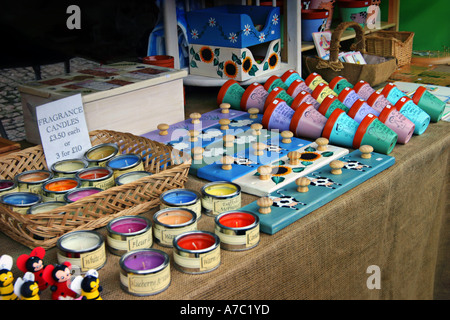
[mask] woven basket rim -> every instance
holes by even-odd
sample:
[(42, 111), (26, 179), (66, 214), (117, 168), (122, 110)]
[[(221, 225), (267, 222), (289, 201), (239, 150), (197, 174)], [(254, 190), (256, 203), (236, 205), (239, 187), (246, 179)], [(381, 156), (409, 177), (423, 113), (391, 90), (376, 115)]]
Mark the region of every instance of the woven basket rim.
[[(169, 161), (174, 162), (165, 169), (121, 186), (115, 186), (103, 191), (47, 212), (30, 215), (17, 212), (0, 203), (0, 230), (15, 240), (29, 247), (41, 246), (45, 248), (49, 248), (55, 245), (58, 238), (68, 232), (78, 230), (91, 230), (105, 226), (109, 221), (118, 216), (138, 214), (154, 207), (159, 203), (159, 194), (171, 188), (184, 186), (192, 161), (190, 155), (185, 152), (177, 150), (170, 146), (142, 137), (127, 133), (123, 133), (110, 130), (98, 130), (90, 132), (91, 138), (95, 140), (108, 139), (104, 137), (115, 137), (119, 140), (126, 138), (137, 140), (140, 148), (140, 142), (147, 143), (144, 148), (155, 147), (156, 153), (164, 151), (164, 156), (170, 156)], [(154, 197), (143, 202), (139, 202), (146, 197), (144, 196), (138, 199), (126, 199), (119, 203), (123, 208), (119, 208), (118, 202), (111, 204), (111, 207), (107, 207), (109, 213), (103, 215), (96, 213), (89, 212), (86, 216), (82, 216), (84, 223), (75, 219), (80, 219), (77, 213), (87, 210), (96, 205), (99, 199), (108, 199), (112, 198), (116, 200), (131, 192), (136, 192), (151, 184), (151, 191)], [(0, 162), (6, 162), (11, 159), (15, 160), (18, 155), (25, 156), (31, 152), (43, 152), (42, 145), (37, 145), (0, 158)], [(49, 232), (62, 233), (55, 237), (49, 237), (43, 240), (34, 239), (36, 234), (31, 232), (38, 230), (42, 233)], [(149, 164), (144, 169), (149, 170), (149, 165), (159, 166), (162, 154), (157, 154)], [(63, 221), (70, 225), (62, 225), (48, 226), (55, 220)], [(65, 232), (59, 232), (60, 229), (70, 229)], [(130, 206), (122, 203), (129, 200)], [(85, 218), (89, 216), (93, 217), (100, 216), (102, 218)], [(33, 234), (24, 234), (24, 229)], [(162, 190), (153, 189), (155, 185)], [(13, 226), (20, 226), (20, 231), (17, 227)], [(132, 206), (134, 202), (138, 203)]]

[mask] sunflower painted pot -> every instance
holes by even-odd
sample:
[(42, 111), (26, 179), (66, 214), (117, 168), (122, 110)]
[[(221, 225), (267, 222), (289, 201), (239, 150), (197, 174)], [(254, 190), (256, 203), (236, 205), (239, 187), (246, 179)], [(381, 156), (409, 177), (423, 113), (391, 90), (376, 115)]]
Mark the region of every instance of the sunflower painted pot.
[(193, 75), (198, 75), (222, 79), (232, 79), (238, 81), (244, 81), (256, 76), (260, 76), (272, 71), (280, 69), (281, 63), (280, 50), (281, 52), (281, 44), (280, 39), (245, 48), (236, 48), (191, 44), (189, 47), (189, 72)]

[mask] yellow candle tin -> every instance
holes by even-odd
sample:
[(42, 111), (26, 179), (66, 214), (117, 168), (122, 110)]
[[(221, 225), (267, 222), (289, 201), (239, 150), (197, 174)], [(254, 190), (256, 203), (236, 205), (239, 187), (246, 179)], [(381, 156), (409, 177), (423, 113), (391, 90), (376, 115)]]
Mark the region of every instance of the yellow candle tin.
[(201, 190), (202, 198), (201, 202), (202, 204), (203, 211), (206, 215), (214, 217), (223, 212), (232, 210), (236, 210), (241, 208), (241, 190), (240, 186), (234, 183), (225, 181), (218, 181), (209, 183), (203, 186)]
[(97, 166), (105, 166), (106, 162), (118, 154), (119, 150), (117, 144), (111, 143), (105, 143), (94, 146), (86, 151), (83, 158), (88, 162), (90, 167)]
[(52, 172), (54, 173), (55, 177), (75, 177), (76, 173), (88, 167), (88, 165), (89, 165), (87, 161), (83, 159), (63, 159), (65, 160), (58, 161), (54, 163), (51, 167)]

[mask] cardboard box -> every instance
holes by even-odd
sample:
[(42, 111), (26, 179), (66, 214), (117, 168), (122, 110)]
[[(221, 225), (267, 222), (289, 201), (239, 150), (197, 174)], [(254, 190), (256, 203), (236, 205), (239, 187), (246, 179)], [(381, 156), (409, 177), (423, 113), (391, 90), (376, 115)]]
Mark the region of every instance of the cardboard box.
[(21, 97), (26, 136), (27, 141), (37, 144), (41, 143), (39, 131), (36, 120), (36, 107), (40, 105), (72, 95), (81, 93), (83, 102), (87, 126), (89, 131), (104, 129), (130, 133), (140, 135), (156, 129), (159, 123), (171, 123), (184, 120), (184, 107), (183, 78), (187, 76), (187, 71), (131, 62), (120, 62), (93, 69), (82, 70), (78, 72), (23, 84), (18, 87)]
[(281, 58), (280, 54), (281, 46), (281, 41), (278, 39), (267, 43), (245, 48), (236, 48), (222, 47), (203, 45), (189, 45), (189, 70), (191, 75), (198, 75), (222, 79), (233, 79), (237, 81), (243, 81), (255, 77), (260, 76), (281, 68)]
[(201, 44), (214, 46), (238, 48), (243, 48), (274, 40), (281, 37), (281, 15), (279, 7), (265, 6), (254, 6), (226, 5), (224, 6), (217, 6), (204, 9), (190, 11), (186, 15), (188, 40), (190, 44)]

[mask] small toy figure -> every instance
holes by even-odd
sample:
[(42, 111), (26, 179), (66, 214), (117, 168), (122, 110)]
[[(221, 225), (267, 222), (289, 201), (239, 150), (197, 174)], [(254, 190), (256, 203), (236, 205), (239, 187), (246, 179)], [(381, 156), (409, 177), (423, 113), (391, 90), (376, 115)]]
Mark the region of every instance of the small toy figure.
[(18, 257), (16, 262), (18, 269), (25, 273), (28, 272), (33, 272), (35, 280), (38, 284), (40, 292), (44, 290), (50, 285), (42, 278), (42, 276), (45, 266), (43, 262), (43, 259), (46, 253), (44, 248), (40, 247), (35, 247), (37, 248), (33, 249), (29, 255), (23, 254)]
[(73, 281), (70, 286), (72, 290), (78, 293), (82, 297), (81, 300), (102, 300), (100, 293), (102, 290), (102, 286), (99, 285), (98, 273), (96, 269), (91, 269), (86, 272), (85, 276), (77, 276)]
[(0, 258), (0, 300), (17, 300), (18, 298), (14, 292), (14, 288), (13, 284), (14, 278), (13, 274), (11, 271), (13, 264), (13, 260), (11, 256), (7, 255), (2, 255)]
[(39, 292), (40, 293), (39, 287), (32, 272), (26, 272), (24, 275), (23, 280), (20, 276), (17, 280), (14, 285), (14, 293), (22, 300), (40, 300)]
[(72, 291), (69, 287), (71, 276), (71, 263), (66, 261), (61, 264), (53, 265), (47, 265), (43, 272), (43, 279), (50, 285), (50, 289), (52, 292), (52, 300), (74, 299), (77, 295), (76, 292)]

